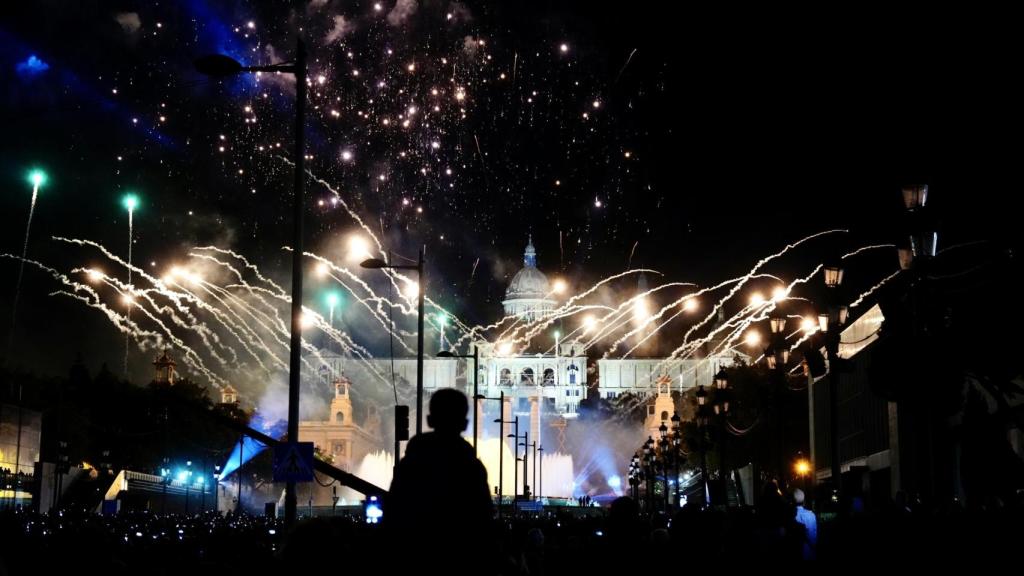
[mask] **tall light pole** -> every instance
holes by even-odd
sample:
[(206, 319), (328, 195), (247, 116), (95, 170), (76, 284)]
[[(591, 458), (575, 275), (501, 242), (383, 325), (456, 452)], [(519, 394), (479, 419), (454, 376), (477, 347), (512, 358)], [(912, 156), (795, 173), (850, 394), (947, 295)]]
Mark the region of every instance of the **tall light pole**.
[(680, 451), (682, 439), (681, 424), (681, 418), (676, 411), (671, 418), (672, 438), (671, 440), (673, 461), (674, 467), (673, 472), (675, 484), (674, 498), (676, 506), (679, 507), (680, 501), (679, 463), (680, 457)]
[(655, 511), (655, 507), (653, 489), (654, 475), (654, 440), (650, 435), (642, 447), (643, 453), (643, 458), (647, 487), (646, 485), (645, 503), (648, 509), (648, 512), (653, 514)]
[(669, 479), (668, 477), (669, 463), (668, 464), (670, 442), (668, 438), (668, 426), (664, 422), (658, 427), (659, 435), (659, 439), (657, 444), (661, 454), (661, 466), (664, 483), (663, 489), (665, 509), (666, 513), (668, 512), (670, 503), (669, 498)]
[[(226, 77), (248, 72), (292, 73), (295, 77), (296, 95), (294, 130), (294, 175), (291, 312), (291, 324), (288, 408), (288, 442), (298, 442), (301, 359), (302, 274), (304, 187), (306, 79), (307, 73), (305, 44), (298, 38), (296, 46), (295, 60), (291, 63), (247, 67), (225, 55), (209, 55), (196, 60), (195, 64), (198, 71), (211, 77)], [(285, 510), (285, 521), (289, 526), (295, 522), (297, 511), (296, 481), (289, 479), (286, 485)]]
[[(521, 460), (523, 463), (523, 490), (524, 500), (529, 494), (529, 487), (528, 483), (529, 479), (528, 474), (529, 443), (528, 436), (528, 430), (524, 430), (522, 435), (516, 435), (517, 440), (516, 447), (516, 460), (519, 461), (518, 452), (518, 446), (523, 446), (524, 450), (523, 456)], [(517, 442), (521, 438), (524, 442)]]
[[(513, 486), (513, 517), (517, 510), (518, 488), (518, 466), (514, 461), (513, 466), (514, 473)], [(515, 446), (514, 458), (518, 461), (518, 448), (517, 444), (519, 436), (518, 432), (519, 428), (519, 418), (517, 415), (512, 422), (514, 429), (514, 433), (507, 436), (514, 439), (513, 445)], [(496, 422), (500, 422), (502, 424), (509, 423), (509, 422), (499, 418)], [(502, 409), (504, 406), (502, 403)]]
[[(543, 473), (543, 454), (544, 450), (543, 445), (539, 445), (536, 452), (539, 452), (539, 481), (537, 485), (537, 496), (539, 500), (543, 499), (542, 493)], [(537, 468), (536, 462), (534, 467)]]
[[(499, 425), (498, 444), (499, 457), (498, 490), (498, 514), (500, 519), (502, 513), (503, 491), (503, 451), (505, 441), (502, 435), (503, 425), (507, 423), (512, 423), (499, 418), (493, 421)], [(504, 391), (499, 391), (499, 398), (476, 396), (480, 400), (486, 400), (499, 401), (499, 412), (504, 408)]]
[(714, 411), (719, 420), (719, 474), (723, 484), (723, 504), (728, 509), (729, 476), (730, 472), (726, 462), (726, 444), (728, 437), (727, 418), (730, 407), (731, 393), (728, 383), (728, 378), (724, 368), (720, 368), (714, 377), (715, 392), (714, 401)]
[(830, 263), (824, 267), (824, 281), (828, 290), (829, 312), (826, 322), (819, 319), (822, 331), (826, 332), (826, 350), (828, 358), (829, 420), (830, 440), (830, 462), (833, 487), (840, 504), (840, 515), (843, 510), (838, 414), (838, 348), (840, 340), (840, 327), (846, 323), (848, 307), (839, 301), (838, 289), (842, 282), (844, 273), (843, 268), (837, 263)]
[(708, 411), (706, 404), (707, 396), (707, 392), (703, 385), (699, 385), (696, 393), (696, 397), (698, 402), (697, 413), (697, 421), (700, 438), (699, 439), (701, 473), (702, 479), (704, 503), (706, 507), (710, 502), (707, 478), (706, 448), (705, 444), (706, 428), (709, 420)]
[(478, 456), (478, 450), (477, 446), (478, 442), (478, 402), (485, 398), (479, 394), (478, 385), (479, 376), (478, 357), (478, 349), (474, 344), (472, 355), (456, 355), (449, 351), (441, 351), (436, 355), (441, 358), (450, 358), (473, 359), (473, 430), (472, 435), (474, 455)]
[(789, 359), (789, 349), (785, 341), (785, 330), (787, 317), (776, 309), (769, 318), (771, 333), (769, 343), (763, 352), (775, 387), (777, 449), (776, 468), (780, 488), (784, 486), (786, 469), (784, 452), (785, 442), (785, 418), (784, 414), (785, 404), (784, 398), (785, 386), (785, 367)]
[[(909, 334), (915, 343), (911, 349), (912, 359), (920, 362), (929, 360), (920, 355), (923, 347), (927, 346), (936, 335), (928, 310), (934, 306), (929, 295), (931, 290), (928, 285), (929, 273), (933, 261), (937, 256), (938, 235), (937, 224), (927, 207), (928, 185), (912, 185), (901, 188), (905, 209), (904, 240), (900, 242), (898, 252), (901, 275), (908, 276)], [(910, 419), (914, 445), (920, 446), (921, 457), (915, 459), (913, 478), (924, 498), (933, 499), (939, 496), (937, 487), (939, 472), (936, 449), (936, 435), (937, 417), (933, 394), (924, 394), (920, 401), (900, 402), (901, 407), (911, 408)], [(905, 472), (900, 475), (906, 479)]]
[(424, 384), (423, 379), (424, 337), (424, 296), (426, 288), (426, 280), (424, 268), (424, 251), (422, 246), (419, 251), (419, 257), (416, 265), (393, 265), (376, 258), (367, 259), (360, 263), (361, 267), (371, 269), (416, 270), (418, 278), (418, 318), (417, 341), (417, 354), (416, 425), (416, 434), (422, 433)]

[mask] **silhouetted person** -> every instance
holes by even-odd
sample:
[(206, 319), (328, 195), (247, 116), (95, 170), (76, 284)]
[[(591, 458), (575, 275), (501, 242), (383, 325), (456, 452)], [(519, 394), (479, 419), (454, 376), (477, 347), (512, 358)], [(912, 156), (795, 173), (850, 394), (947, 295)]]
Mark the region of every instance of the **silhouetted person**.
[(440, 389), (430, 399), (427, 423), (434, 431), (414, 436), (407, 445), (404, 458), (399, 462), (385, 507), (383, 521), (393, 535), (399, 562), (419, 573), (442, 574), (486, 574), (494, 571), (493, 507), (487, 482), (486, 469), (474, 455), (473, 447), (459, 435), (467, 427), (468, 401), (465, 395), (455, 389)]
[(792, 491), (793, 500), (795, 505), (795, 520), (805, 528), (805, 533), (802, 544), (802, 556), (804, 560), (813, 560), (815, 556), (817, 544), (817, 520), (814, 512), (804, 507), (805, 499), (805, 493), (798, 488)]

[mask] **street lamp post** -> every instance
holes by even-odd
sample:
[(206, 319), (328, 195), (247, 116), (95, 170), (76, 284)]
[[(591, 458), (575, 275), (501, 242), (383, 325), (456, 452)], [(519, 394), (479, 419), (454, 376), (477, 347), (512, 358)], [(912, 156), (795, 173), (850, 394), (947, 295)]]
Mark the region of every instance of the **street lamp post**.
[(215, 500), (215, 513), (219, 514), (220, 510), (220, 499), (217, 491), (220, 486), (221, 472), (221, 465), (215, 465), (215, 469), (213, 477), (214, 481), (214, 485), (211, 487)]
[[(297, 42), (294, 62), (260, 66), (245, 66), (225, 55), (212, 55), (203, 57), (194, 62), (200, 73), (215, 77), (226, 77), (245, 72), (292, 73), (296, 80), (296, 95), (294, 133), (294, 176), (292, 264), (291, 317), (288, 411), (288, 442), (298, 442), (301, 357), (302, 275), (304, 186), (306, 81), (307, 71), (305, 45), (300, 38)], [(289, 479), (286, 485), (285, 512), (285, 523), (290, 525), (296, 520), (297, 498), (294, 479)]]
[[(536, 499), (537, 479), (538, 468), (537, 465), (537, 453), (538, 445), (535, 439), (530, 446), (533, 451), (533, 483), (534, 491), (533, 495)], [(524, 450), (524, 458), (525, 456), (525, 448)]]
[(191, 482), (192, 474), (191, 466), (192, 462), (188, 460), (186, 464), (187, 468), (184, 474), (185, 494), (185, 515), (187, 516), (189, 512), (189, 494)]
[(671, 418), (672, 426), (672, 437), (671, 442), (674, 468), (673, 469), (673, 479), (675, 483), (674, 497), (675, 505), (679, 508), (680, 502), (679, 462), (681, 456), (680, 451), (682, 438), (681, 435), (681, 419), (678, 414), (678, 412), (674, 412)]
[(645, 503), (649, 513), (653, 513), (655, 508), (653, 495), (654, 459), (654, 442), (653, 438), (649, 436), (642, 447), (643, 453), (644, 474), (646, 481), (646, 488)]
[[(937, 256), (938, 234), (937, 223), (926, 207), (929, 189), (927, 185), (910, 185), (902, 188), (905, 210), (905, 222), (902, 232), (907, 235), (898, 246), (899, 263), (903, 276), (907, 276), (907, 298), (909, 322), (909, 334), (913, 343), (910, 352), (912, 360), (929, 364), (935, 363), (933, 359), (921, 355), (938, 335), (937, 327), (929, 316), (929, 310), (935, 306), (930, 296), (929, 279), (932, 262)], [(924, 498), (931, 500), (940, 497), (938, 483), (943, 473), (940, 469), (936, 444), (936, 429), (941, 419), (936, 412), (935, 393), (928, 393), (921, 395), (911, 395), (915, 399), (909, 402), (900, 400), (900, 410), (907, 409), (914, 444), (920, 447), (920, 456), (913, 467), (914, 472), (910, 477)], [(907, 486), (907, 475), (903, 472), (901, 484)]]
[(785, 341), (786, 316), (777, 310), (770, 316), (770, 327), (771, 333), (768, 346), (764, 349), (764, 354), (775, 389), (777, 454), (776, 459), (776, 472), (780, 487), (784, 484), (785, 468), (784, 448), (785, 444), (784, 413), (785, 368), (789, 358), (789, 349)]
[(641, 471), (640, 468), (640, 456), (639, 451), (636, 451), (630, 461), (629, 474), (629, 481), (632, 492), (631, 496), (638, 502), (640, 497), (639, 488)]
[(448, 351), (440, 351), (437, 356), (443, 358), (450, 358), (473, 359), (473, 428), (472, 437), (473, 441), (474, 455), (478, 455), (478, 450), (477, 446), (478, 442), (478, 402), (483, 398), (479, 393), (478, 385), (479, 383), (479, 371), (478, 362), (479, 358), (477, 346), (473, 345), (472, 355), (458, 355)]
[(699, 445), (701, 464), (701, 471), (703, 490), (703, 495), (705, 507), (709, 504), (709, 496), (707, 476), (706, 449), (706, 444), (705, 440), (707, 423), (709, 419), (708, 414), (708, 410), (706, 405), (707, 393), (703, 385), (699, 385), (696, 393), (696, 397), (698, 402), (697, 413), (697, 419), (699, 434)]
[[(544, 449), (541, 444), (537, 449), (539, 453), (539, 481), (537, 485), (537, 495), (538, 499), (543, 500), (543, 489), (542, 491), (543, 483), (543, 455)], [(535, 469), (538, 469), (537, 463), (535, 461)]]
[(169, 461), (169, 459), (165, 457), (163, 460), (163, 467), (161, 468), (162, 488), (161, 515), (166, 516), (166, 509), (167, 487), (171, 481), (170, 470), (167, 466)]
[(669, 496), (669, 479), (668, 475), (669, 467), (669, 449), (670, 443), (668, 437), (668, 426), (663, 422), (658, 428), (660, 437), (658, 444), (661, 455), (661, 466), (662, 476), (664, 480), (663, 492), (664, 496), (665, 511), (668, 512), (670, 503)]
[(846, 323), (848, 307), (840, 303), (838, 291), (843, 279), (844, 271), (840, 265), (833, 263), (824, 267), (824, 279), (828, 292), (829, 310), (827, 320), (823, 322), (819, 319), (821, 329), (826, 333), (826, 351), (828, 360), (829, 420), (830, 442), (830, 463), (833, 488), (840, 505), (840, 514), (844, 514), (844, 508), (842, 488), (838, 417), (838, 350), (840, 339), (840, 327)]
[(724, 368), (720, 368), (714, 377), (715, 392), (714, 403), (714, 412), (718, 416), (719, 430), (719, 474), (723, 484), (723, 504), (727, 509), (729, 505), (728, 496), (730, 471), (726, 463), (726, 444), (728, 437), (727, 418), (730, 407), (731, 391), (728, 385), (728, 378)]
[[(502, 513), (503, 491), (503, 457), (504, 439), (502, 436), (503, 424), (510, 423), (500, 418), (493, 421), (499, 425), (498, 444), (499, 457), (498, 513), (500, 519)], [(495, 400), (500, 402), (499, 407), (503, 409), (504, 403), (504, 392), (499, 390), (499, 398), (476, 396), (477, 400)]]
[(199, 484), (201, 491), (201, 507), (200, 512), (201, 514), (206, 511), (205, 506), (206, 484), (205, 480), (206, 470), (206, 461), (204, 457), (203, 464), (203, 469), (199, 478), (197, 482)]
[[(518, 488), (518, 466), (514, 462), (513, 467), (514, 474), (513, 485), (513, 516), (515, 516), (517, 510)], [(519, 418), (517, 415), (512, 422), (514, 426), (514, 434), (507, 436), (514, 439), (513, 444), (515, 448), (514, 456), (518, 462), (518, 448), (517, 444), (519, 436), (518, 432), (519, 428)], [(499, 419), (498, 421), (504, 424), (509, 422)]]
[(424, 296), (426, 288), (426, 280), (424, 266), (424, 251), (422, 246), (419, 251), (419, 257), (416, 265), (393, 265), (376, 258), (367, 259), (360, 263), (361, 267), (371, 269), (417, 270), (418, 287), (417, 294), (418, 303), (417, 336), (417, 364), (416, 415), (416, 434), (419, 435), (422, 431), (424, 386), (423, 377), (424, 333)]
[(241, 435), (239, 441), (239, 462), (236, 470), (237, 478), (237, 489), (236, 514), (242, 511), (242, 473), (241, 471), (243, 463), (244, 440), (245, 436)]
[[(517, 439), (522, 438), (523, 442), (519, 443), (517, 441), (516, 457), (517, 461), (522, 461), (523, 465), (523, 489), (524, 501), (530, 496), (528, 469), (529, 449), (528, 430), (525, 430), (521, 436), (517, 435)], [(522, 446), (524, 449), (524, 453), (521, 460), (518, 456), (518, 446)]]

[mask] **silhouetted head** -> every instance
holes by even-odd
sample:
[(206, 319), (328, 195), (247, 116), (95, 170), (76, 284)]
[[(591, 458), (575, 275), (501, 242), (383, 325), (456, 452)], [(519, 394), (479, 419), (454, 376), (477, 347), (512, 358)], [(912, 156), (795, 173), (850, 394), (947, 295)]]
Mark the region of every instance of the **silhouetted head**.
[(460, 391), (450, 388), (445, 388), (435, 392), (431, 397), (429, 404), (429, 413), (427, 417), (427, 423), (435, 432), (459, 434), (464, 431), (468, 424), (467, 414), (469, 409), (467, 397)]
[(797, 488), (793, 490), (792, 495), (794, 503), (798, 506), (802, 506), (805, 501), (805, 494), (801, 489)]
[(627, 496), (621, 496), (612, 501), (610, 507), (609, 518), (612, 523), (626, 523), (635, 521), (638, 516), (638, 507), (636, 501)]

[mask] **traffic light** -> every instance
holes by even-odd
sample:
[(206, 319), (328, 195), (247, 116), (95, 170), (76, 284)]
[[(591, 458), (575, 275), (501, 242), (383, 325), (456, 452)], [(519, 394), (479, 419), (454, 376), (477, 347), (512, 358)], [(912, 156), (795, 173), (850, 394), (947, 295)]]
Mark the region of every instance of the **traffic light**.
[(395, 436), (397, 441), (407, 441), (409, 438), (409, 407), (405, 405), (395, 405)]

